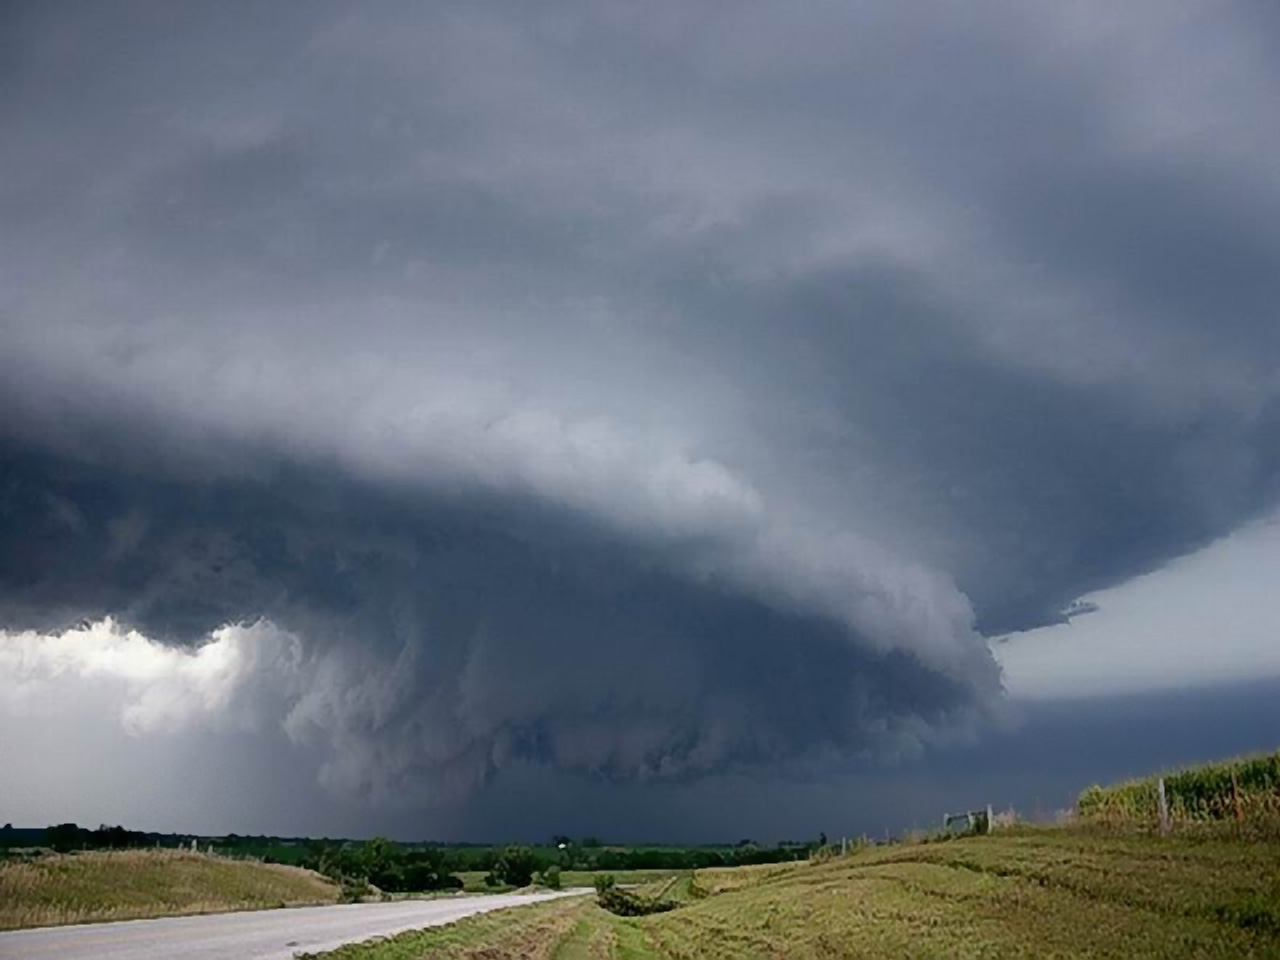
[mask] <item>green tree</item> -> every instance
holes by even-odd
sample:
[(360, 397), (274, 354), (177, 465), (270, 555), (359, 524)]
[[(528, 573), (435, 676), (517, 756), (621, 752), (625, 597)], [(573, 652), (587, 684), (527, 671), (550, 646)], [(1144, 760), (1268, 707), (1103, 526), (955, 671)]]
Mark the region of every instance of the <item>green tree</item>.
[(516, 887), (527, 886), (539, 864), (535, 855), (529, 847), (519, 846), (510, 846), (505, 848), (494, 865), (492, 873), (499, 881)]
[(47, 827), (45, 831), (45, 844), (59, 852), (66, 852), (82, 848), (89, 832), (74, 823), (66, 823)]
[(397, 844), (384, 837), (375, 837), (365, 843), (361, 852), (361, 865), (369, 882), (382, 889), (391, 890), (401, 889), (402, 884), (401, 855)]

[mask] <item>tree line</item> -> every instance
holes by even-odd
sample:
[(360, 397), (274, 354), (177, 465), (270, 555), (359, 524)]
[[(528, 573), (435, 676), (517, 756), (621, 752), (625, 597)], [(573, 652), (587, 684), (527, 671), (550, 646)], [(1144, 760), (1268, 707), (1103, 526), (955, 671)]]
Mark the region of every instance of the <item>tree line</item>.
[(152, 833), (105, 825), (92, 829), (66, 822), (39, 830), (0, 828), (0, 847), (42, 847), (59, 852), (102, 849), (188, 846), (194, 840), (202, 850), (212, 850), (221, 855), (290, 864), (318, 871), (354, 892), (367, 884), (387, 892), (414, 892), (460, 888), (459, 873), (483, 874), (488, 887), (523, 887), (535, 882), (554, 887), (563, 871), (606, 873), (633, 870), (688, 870), (801, 860), (826, 840), (783, 843), (767, 846), (745, 839), (732, 846), (606, 846), (590, 836), (579, 841), (557, 835), (549, 845), (495, 845), (428, 843), (399, 843), (380, 836), (366, 841), (228, 835), (217, 837)]

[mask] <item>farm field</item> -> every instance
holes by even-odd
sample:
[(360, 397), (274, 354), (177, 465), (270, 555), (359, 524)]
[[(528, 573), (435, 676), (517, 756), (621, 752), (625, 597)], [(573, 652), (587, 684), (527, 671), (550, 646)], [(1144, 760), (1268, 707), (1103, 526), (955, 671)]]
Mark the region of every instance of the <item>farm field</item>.
[[(644, 870), (591, 871), (581, 870), (566, 870), (561, 873), (561, 883), (564, 888), (581, 887), (591, 887), (596, 877), (604, 875), (613, 876), (618, 884), (633, 885), (646, 884), (656, 880), (664, 880), (674, 875), (679, 871), (658, 869), (646, 869)], [(462, 883), (462, 891), (469, 893), (484, 893), (505, 892), (515, 888), (508, 885), (491, 885), (486, 882), (487, 871), (461, 871), (453, 873)]]
[(1095, 786), (1083, 791), (1078, 802), (1082, 818), (1098, 822), (1154, 825), (1158, 819), (1158, 781), (1164, 779), (1171, 826), (1197, 828), (1216, 823), (1234, 823), (1233, 830), (1255, 835), (1259, 833), (1277, 835), (1276, 827), (1280, 822), (1280, 756), (1280, 752), (1238, 758), (1195, 766), (1103, 787)]
[(511, 910), (321, 955), (328, 960), (411, 960), (418, 957), (568, 960), (791, 957), (1035, 957), (1280, 956), (1280, 844), (1124, 835), (1085, 828), (1024, 828), (989, 836), (915, 845), (873, 848), (824, 863), (702, 870), (649, 884), (643, 892), (686, 902), (675, 911), (630, 919), (609, 914), (588, 897)]
[(0, 930), (67, 924), (333, 903), (339, 899), (339, 888), (323, 876), (293, 867), (229, 859), (198, 853), (169, 850), (135, 850), (48, 856), (32, 860), (0, 861)]

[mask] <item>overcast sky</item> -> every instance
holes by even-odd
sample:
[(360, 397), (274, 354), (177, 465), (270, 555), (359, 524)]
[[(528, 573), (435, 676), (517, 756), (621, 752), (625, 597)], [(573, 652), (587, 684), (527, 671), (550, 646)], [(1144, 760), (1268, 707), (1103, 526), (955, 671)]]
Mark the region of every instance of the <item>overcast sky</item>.
[[(105, 821), (178, 829), (500, 837), (548, 831), (651, 837), (891, 828), (972, 801), (1062, 806), (1093, 780), (1276, 743), (1280, 602), (1266, 574), (1280, 563), (1280, 112), (1280, 14), (1255, 2), (723, 3), (593, 3), (9, 3), (0, 8), (0, 711), (0, 822)], [(1127, 742), (1098, 737), (1100, 717), (1145, 733)]]

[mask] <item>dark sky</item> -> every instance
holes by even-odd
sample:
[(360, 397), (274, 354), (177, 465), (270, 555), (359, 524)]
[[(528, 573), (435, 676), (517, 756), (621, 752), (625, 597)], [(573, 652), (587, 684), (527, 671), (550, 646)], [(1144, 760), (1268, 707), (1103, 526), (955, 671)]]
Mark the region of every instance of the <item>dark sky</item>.
[[(4, 4), (0, 13), (0, 759), (23, 783), (0, 797), (0, 820), (120, 820), (153, 827), (486, 836), (557, 830), (635, 837), (800, 833), (812, 822), (897, 826), (955, 798), (1060, 806), (1089, 781), (1280, 741), (1264, 685), (1280, 673), (1266, 570), (1280, 555), (1270, 525), (1280, 492), (1280, 193), (1280, 21), (1264, 4), (1019, 2), (913, 8), (899, 4), (445, 3)], [(1067, 626), (1063, 610), (1084, 596), (1101, 608)], [(1151, 737), (1105, 737), (1115, 723)]]

